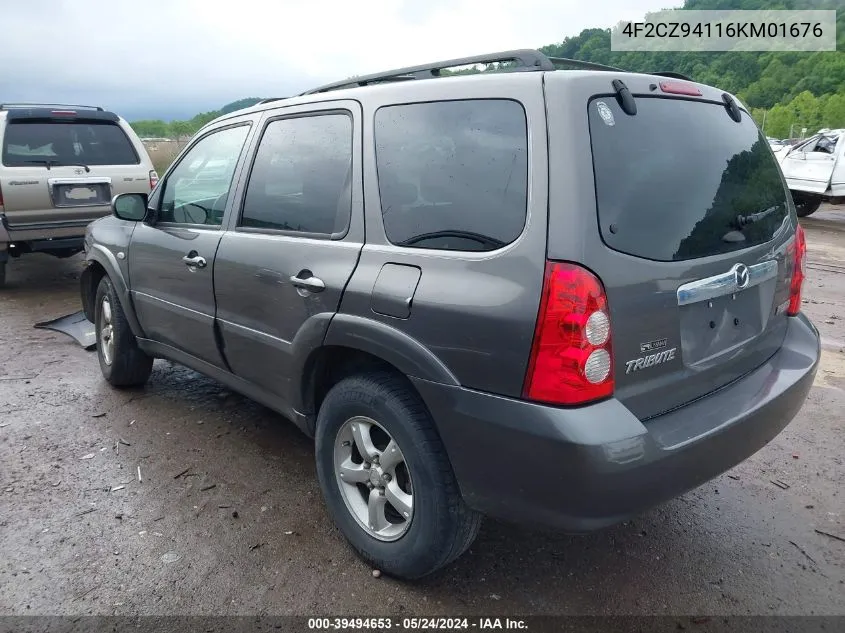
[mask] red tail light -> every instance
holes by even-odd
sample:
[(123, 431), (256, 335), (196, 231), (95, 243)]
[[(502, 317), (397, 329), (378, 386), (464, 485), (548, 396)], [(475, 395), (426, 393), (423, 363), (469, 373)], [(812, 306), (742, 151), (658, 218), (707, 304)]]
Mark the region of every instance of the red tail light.
[(149, 176), (150, 190), (152, 191), (158, 183), (159, 179), (157, 172), (154, 170), (149, 171)]
[(589, 271), (574, 264), (547, 262), (539, 311), (523, 393), (524, 398), (547, 403), (567, 405), (582, 404), (610, 396), (614, 392), (613, 363), (609, 315), (605, 291), (599, 279)]
[(4, 205), (3, 198), (2, 189), (0, 186), (0, 212), (4, 212)]
[(799, 224), (796, 230), (794, 246), (791, 249), (793, 260), (793, 270), (790, 288), (790, 295), (787, 313), (790, 316), (795, 316), (799, 314), (801, 307), (801, 295), (802, 287), (805, 276), (806, 247), (805, 234), (803, 228)]

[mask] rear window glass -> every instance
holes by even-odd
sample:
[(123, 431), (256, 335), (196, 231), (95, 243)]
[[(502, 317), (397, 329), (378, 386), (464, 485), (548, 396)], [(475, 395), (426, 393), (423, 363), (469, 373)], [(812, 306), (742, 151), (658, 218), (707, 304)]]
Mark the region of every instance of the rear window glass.
[(3, 142), (3, 164), (7, 166), (29, 166), (43, 164), (47, 161), (52, 165), (131, 165), (140, 163), (139, 158), (124, 131), (115, 123), (77, 121), (71, 122), (33, 121), (9, 121), (6, 127)]
[(609, 247), (628, 254), (660, 261), (677, 261), (716, 255), (747, 248), (771, 241), (788, 216), (787, 192), (767, 141), (745, 111), (739, 124), (733, 121), (723, 105), (679, 99), (637, 98), (637, 115), (626, 115), (613, 97), (593, 99), (588, 106), (599, 218), (603, 239)]
[(471, 251), (490, 251), (510, 243), (520, 235), (525, 224), (527, 189), (527, 135), (525, 114), (520, 104), (506, 100), (465, 100), (380, 107), (375, 116), (375, 133), (379, 185), (384, 226), (388, 239), (394, 244), (417, 248)]

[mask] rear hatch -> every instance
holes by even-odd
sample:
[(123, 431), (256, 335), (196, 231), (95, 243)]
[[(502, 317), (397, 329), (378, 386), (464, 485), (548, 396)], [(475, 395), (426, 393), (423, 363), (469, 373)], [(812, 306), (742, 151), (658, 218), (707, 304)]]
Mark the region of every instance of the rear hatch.
[[(582, 184), (576, 198), (586, 209), (580, 221), (580, 245), (570, 236), (564, 237), (566, 212), (565, 191), (552, 194), (549, 258), (567, 259), (573, 253), (604, 282), (609, 303), (614, 356), (615, 396), (641, 419), (653, 417), (712, 392), (759, 367), (779, 349), (786, 331), (792, 260), (788, 253), (794, 241), (794, 214), (785, 184), (769, 145), (748, 114), (742, 110), (740, 122), (732, 119), (719, 91), (688, 85), (704, 93), (701, 97), (669, 95), (659, 87), (657, 78), (625, 77), (635, 98), (636, 114), (626, 114), (615, 92), (595, 93), (595, 82), (572, 82), (589, 135), (581, 144), (587, 164), (580, 168), (595, 189), (586, 193)], [(601, 83), (610, 88), (611, 76)]]
[(101, 111), (51, 110), (44, 107), (8, 110), (2, 136), (2, 165), (0, 169), (0, 183), (8, 225), (12, 228), (35, 224), (86, 220), (105, 214), (112, 196), (124, 192), (148, 192), (150, 188), (150, 168), (142, 149), (136, 148), (115, 114)]

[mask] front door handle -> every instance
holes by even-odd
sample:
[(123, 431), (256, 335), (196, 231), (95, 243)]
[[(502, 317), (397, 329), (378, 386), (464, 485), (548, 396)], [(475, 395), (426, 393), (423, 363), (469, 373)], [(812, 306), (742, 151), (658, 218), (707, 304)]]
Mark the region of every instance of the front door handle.
[(298, 275), (290, 276), (290, 281), (295, 287), (315, 293), (325, 290), (325, 283), (320, 279), (310, 274), (310, 271), (303, 271)]
[(204, 268), (207, 266), (207, 262), (205, 258), (197, 254), (195, 250), (182, 258), (182, 260), (189, 268)]

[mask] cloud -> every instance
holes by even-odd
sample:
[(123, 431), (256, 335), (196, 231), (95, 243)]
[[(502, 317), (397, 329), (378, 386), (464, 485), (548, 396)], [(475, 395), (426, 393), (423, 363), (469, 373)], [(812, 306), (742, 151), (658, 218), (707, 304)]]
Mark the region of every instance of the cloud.
[(239, 0), (235, 2), (188, 0), (145, 0), (144, 4), (96, 0), (31, 0), (4, 3), (0, 65), (0, 96), (3, 100), (80, 101), (106, 105), (130, 118), (151, 116), (180, 117), (219, 107), (243, 96), (286, 96), (329, 81), (390, 68), (467, 55), (555, 43), (588, 27), (608, 27), (625, 17), (637, 17), (663, 6), (661, 0), (609, 0), (586, 7), (583, 0), (417, 0), (369, 0), (360, 3), (337, 0)]

